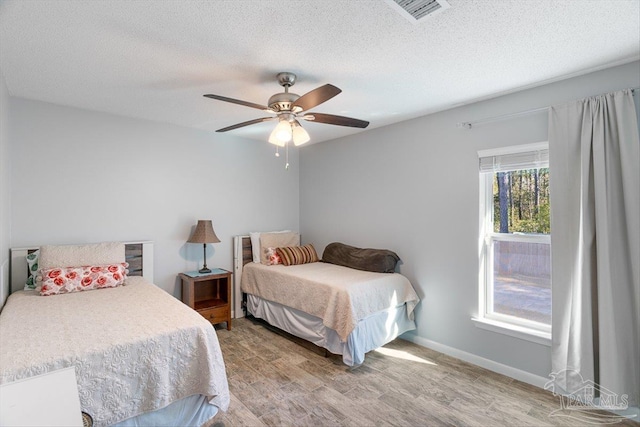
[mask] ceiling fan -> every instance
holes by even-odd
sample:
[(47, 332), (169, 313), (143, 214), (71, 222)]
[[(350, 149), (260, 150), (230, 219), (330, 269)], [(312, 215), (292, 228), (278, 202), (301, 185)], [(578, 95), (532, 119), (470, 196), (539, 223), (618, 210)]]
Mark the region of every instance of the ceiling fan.
[(242, 105), (268, 112), (276, 115), (251, 120), (216, 130), (219, 132), (224, 132), (259, 123), (278, 120), (278, 124), (269, 137), (269, 142), (281, 147), (285, 146), (289, 141), (293, 141), (296, 146), (308, 142), (310, 138), (307, 132), (300, 124), (299, 119), (320, 123), (359, 128), (367, 128), (369, 122), (353, 118), (341, 116), (307, 111), (327, 101), (340, 93), (340, 89), (330, 84), (323, 85), (301, 96), (288, 91), (295, 84), (296, 74), (289, 72), (282, 72), (277, 74), (277, 79), (280, 85), (284, 87), (284, 92), (278, 93), (269, 98), (267, 106), (213, 94), (205, 94), (204, 97)]

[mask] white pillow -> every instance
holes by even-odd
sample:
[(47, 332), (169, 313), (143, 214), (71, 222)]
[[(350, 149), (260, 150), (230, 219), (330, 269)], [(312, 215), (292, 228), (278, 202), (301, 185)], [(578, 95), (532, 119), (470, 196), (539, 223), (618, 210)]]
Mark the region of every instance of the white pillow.
[(269, 265), (268, 252), (269, 248), (300, 246), (300, 237), (298, 233), (292, 232), (280, 233), (261, 233), (260, 238), (260, 261), (262, 264)]
[(284, 233), (291, 232), (291, 230), (282, 230), (284, 231), (264, 232), (249, 232), (252, 248), (252, 258), (254, 263), (261, 263), (261, 256), (260, 237), (261, 233)]
[(40, 249), (39, 262), (39, 266), (40, 270), (67, 267), (94, 266), (109, 264), (117, 264), (125, 262), (125, 247), (124, 243), (116, 242), (104, 242), (104, 243), (81, 245), (42, 246)]

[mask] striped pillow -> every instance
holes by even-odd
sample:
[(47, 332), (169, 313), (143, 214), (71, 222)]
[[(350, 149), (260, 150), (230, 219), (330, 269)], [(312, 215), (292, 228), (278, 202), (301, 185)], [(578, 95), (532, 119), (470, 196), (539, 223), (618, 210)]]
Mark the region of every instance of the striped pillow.
[(320, 261), (312, 244), (308, 244), (303, 246), (281, 247), (276, 248), (276, 251), (280, 258), (283, 265), (287, 266), (294, 265), (317, 262)]

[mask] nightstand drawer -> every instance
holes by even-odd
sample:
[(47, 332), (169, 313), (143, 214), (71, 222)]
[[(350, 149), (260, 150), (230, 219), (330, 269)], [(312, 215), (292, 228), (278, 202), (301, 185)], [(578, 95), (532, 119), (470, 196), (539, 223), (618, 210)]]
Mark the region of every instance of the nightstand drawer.
[(223, 306), (221, 307), (198, 310), (198, 314), (199, 313), (206, 319), (213, 323), (219, 323), (228, 321), (229, 311), (228, 306)]

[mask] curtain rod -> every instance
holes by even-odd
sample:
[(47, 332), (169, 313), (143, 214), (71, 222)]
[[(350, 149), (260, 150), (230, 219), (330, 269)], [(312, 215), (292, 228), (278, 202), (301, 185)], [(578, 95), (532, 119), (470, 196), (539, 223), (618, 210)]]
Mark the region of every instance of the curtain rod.
[[(509, 119), (511, 118), (548, 111), (551, 106), (546, 106), (522, 111), (503, 115), (486, 118), (470, 122), (461, 122), (457, 123), (457, 127), (460, 128), (471, 129), (475, 125), (482, 123), (486, 123)], [(640, 89), (640, 87), (630, 88), (634, 95), (636, 95)]]

